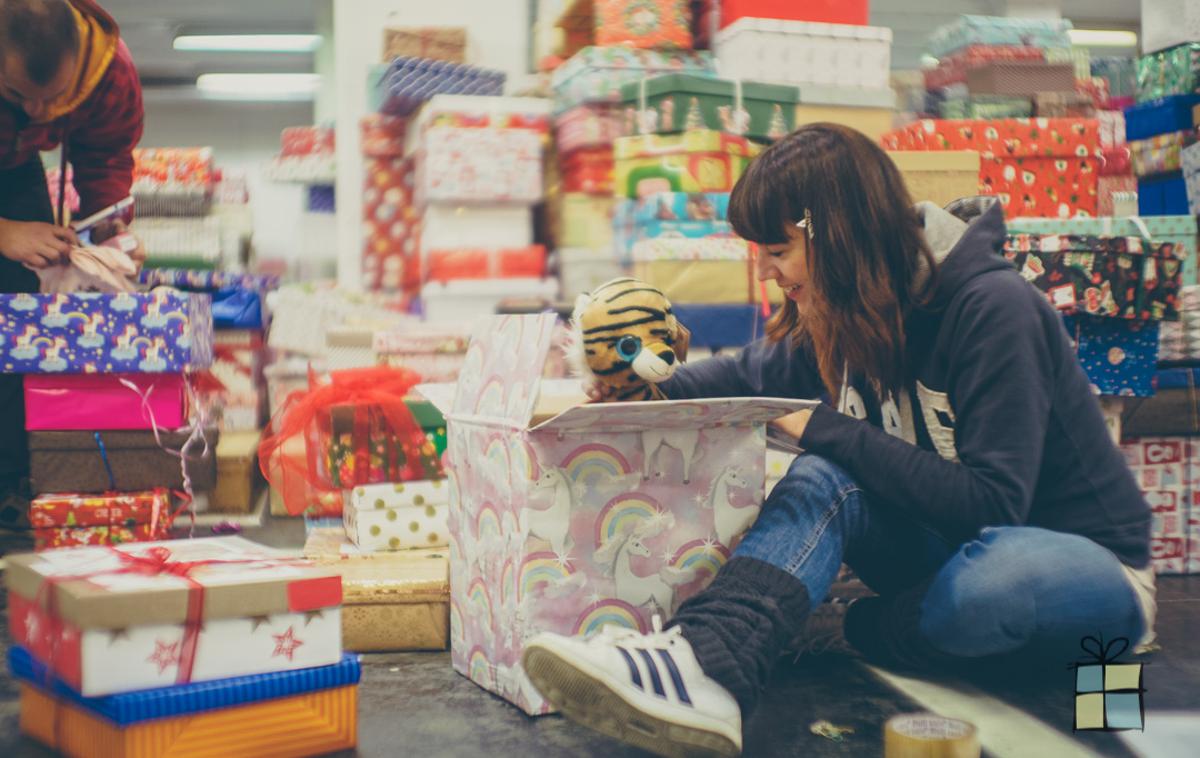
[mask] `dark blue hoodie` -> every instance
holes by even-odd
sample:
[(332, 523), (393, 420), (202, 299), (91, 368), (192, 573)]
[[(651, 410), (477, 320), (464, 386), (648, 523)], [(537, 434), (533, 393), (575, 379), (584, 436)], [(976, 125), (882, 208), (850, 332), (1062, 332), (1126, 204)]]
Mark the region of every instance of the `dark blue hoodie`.
[[(954, 217), (928, 203), (920, 206), (927, 237), (939, 260), (937, 289), (931, 307), (910, 314), (906, 322), (908, 385), (906, 398), (879, 400), (860, 378), (850, 377), (840, 402), (842, 413), (826, 403), (815, 409), (799, 445), (844, 467), (875, 502), (903, 509), (955, 542), (969, 541), (985, 526), (1028, 525), (1086, 536), (1110, 550), (1127, 566), (1141, 569), (1149, 564), (1150, 509), (1108, 431), (1058, 313), (1000, 254), (1006, 232), (999, 203), (978, 197), (949, 208)], [(734, 396), (822, 397), (824, 390), (812, 354), (805, 348), (761, 340), (734, 356), (723, 356), (682, 366), (663, 388), (671, 398)]]

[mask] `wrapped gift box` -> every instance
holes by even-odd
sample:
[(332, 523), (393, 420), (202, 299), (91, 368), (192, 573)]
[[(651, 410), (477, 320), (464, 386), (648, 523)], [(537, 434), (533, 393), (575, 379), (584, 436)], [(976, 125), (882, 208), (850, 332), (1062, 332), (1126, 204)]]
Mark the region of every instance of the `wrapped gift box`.
[[(1131, 175), (1121, 176), (1111, 176), (1101, 175), (1098, 180), (1098, 212), (1100, 218), (1111, 218), (1117, 215), (1117, 195), (1121, 193), (1137, 193), (1137, 179)], [(1195, 266), (1194, 256), (1184, 261), (1184, 282), (1188, 282), (1188, 273), (1190, 269), (1194, 274)], [(1194, 280), (1194, 275), (1190, 277)]]
[(502, 94), (506, 77), (502, 71), (484, 69), (466, 65), (411, 57), (399, 57), (392, 60), (378, 82), (381, 103), (380, 112), (393, 116), (408, 116), (436, 94), (451, 94), (497, 96)]
[(8, 557), (6, 579), (9, 591), (10, 629), (13, 639), (46, 664), (74, 690), (92, 696), (259, 673), (331, 665), (341, 659), (340, 621), (341, 583), (337, 575), (234, 536), (173, 542), (135, 543), (108, 548), (83, 548)]
[(288, 156), (296, 156), (326, 153), (334, 153), (336, 149), (336, 142), (335, 131), (332, 127), (316, 126), (285, 127), (281, 132), (281, 155)]
[(345, 499), (343, 513), (345, 529), (352, 542), (364, 551), (376, 551), (447, 547), (448, 490), (443, 479), (400, 483), (359, 486), (350, 491)]
[[(159, 432), (135, 430), (117, 431), (37, 431), (29, 433), (30, 469), (31, 485), (35, 493), (78, 492), (84, 493), (123, 492), (153, 489), (160, 487), (179, 489), (184, 487), (183, 470), (186, 466), (192, 488), (196, 491), (209, 490), (215, 482), (216, 468), (213, 451), (218, 441), (218, 430), (212, 426), (193, 436), (192, 431)], [(182, 449), (186, 459), (181, 465), (179, 453)]]
[(151, 491), (100, 495), (72, 494), (51, 494), (37, 497), (30, 504), (30, 521), (35, 533), (35, 550), (81, 545), (113, 545), (128, 542), (166, 539), (173, 520), (170, 492), (162, 488)]
[(225, 258), (227, 232), (222, 227), (221, 220), (214, 216), (190, 218), (166, 218), (144, 217), (139, 214), (137, 220), (131, 224), (131, 229), (140, 239), (148, 252), (147, 264), (150, 270), (160, 267), (213, 268)]
[(546, 262), (546, 248), (540, 244), (517, 248), (501, 248), (441, 250), (428, 250), (423, 254), (424, 280), (443, 282), (466, 279), (499, 279), (541, 277), (545, 274)]
[(422, 251), (480, 247), (495, 248), (521, 248), (534, 244), (532, 211), (529, 207), (482, 205), (466, 205), (431, 203), (425, 207), (421, 232), (421, 247)]
[(55, 527), (34, 529), (34, 550), (39, 551), (69, 547), (102, 545), (109, 546), (138, 542), (145, 542), (169, 539), (169, 523), (165, 521), (156, 525), (146, 524), (80, 527)]
[(1126, 319), (1178, 320), (1183, 250), (1171, 242), (1144, 240), (1140, 237), (1012, 234), (1005, 241), (1004, 254), (1034, 286), (1046, 293), (1052, 304), (1063, 311)]
[(1111, 176), (1129, 177), (1133, 176), (1133, 153), (1130, 144), (1126, 143), (1118, 147), (1101, 149), (1099, 172), (1101, 178)]
[(467, 29), (459, 27), (422, 27), (412, 28), (387, 26), (383, 31), (383, 50), (382, 63), (388, 63), (398, 57), (427, 59), (461, 64), (466, 62)]
[(214, 357), (212, 365), (196, 383), (199, 402), (207, 408), (222, 432), (252, 431), (262, 428), (267, 408), (264, 371), (267, 355), (263, 332), (256, 330), (224, 330), (214, 335)]
[(558, 114), (585, 103), (614, 102), (619, 100), (621, 86), (628, 82), (663, 73), (687, 73), (702, 76), (715, 76), (714, 62), (710, 53), (703, 51), (657, 51), (616, 46), (583, 48), (552, 73), (551, 83), (554, 93), (554, 110)]
[(1122, 421), (1125, 433), (1133, 437), (1164, 436), (1196, 436), (1200, 434), (1200, 368), (1171, 368), (1159, 370), (1153, 379), (1155, 394), (1151, 397), (1129, 402), (1124, 410)]
[[(434, 445), (426, 440), (413, 453), (418, 457), (415, 462), (409, 460), (399, 429), (393, 427), (389, 417), (394, 411), (384, 406), (363, 404), (338, 404), (322, 410), (310, 436), (310, 470), (316, 470), (318, 476), (336, 488), (346, 489), (365, 484), (399, 481), (418, 477), (413, 475), (414, 470), (421, 478), (440, 478), (442, 470)], [(321, 454), (312, 455), (314, 446)], [(412, 413), (401, 405), (403, 413)]]
[(795, 108), (800, 99), (800, 92), (797, 87), (701, 77), (682, 74), (671, 74), (622, 85), (621, 99), (625, 108), (635, 108), (635, 117), (624, 121), (624, 135), (651, 133), (666, 134), (698, 129), (706, 129), (741, 135), (760, 141), (773, 141), (787, 135), (795, 128)]
[(188, 405), (185, 380), (182, 374), (92, 374), (46, 375), (31, 374), (24, 377), (25, 426), (27, 430), (89, 431), (99, 429), (123, 430), (138, 429), (176, 429), (186, 425)]
[(1200, 102), (1200, 93), (1199, 94), (1175, 95), (1144, 102), (1125, 110), (1125, 133), (1127, 140), (1141, 140), (1164, 134), (1185, 131), (1197, 126), (1193, 113), (1194, 109)]
[(361, 147), (363, 157), (399, 157), (403, 155), (405, 139), (408, 129), (408, 119), (376, 113), (365, 115), (360, 121)]
[[(440, 329), (428, 324), (419, 331), (410, 330), (386, 332), (376, 332), (373, 339), (372, 348), (379, 364), (411, 370), (421, 375), (423, 380), (429, 382), (455, 381), (464, 360), (468, 338), (465, 330), (451, 327)], [(410, 402), (409, 406), (418, 422), (429, 432), (428, 428), (417, 415), (414, 405)], [(435, 427), (442, 427), (442, 434), (444, 438), (444, 421), (433, 420)]]
[[(873, 139), (879, 139), (886, 133), (892, 130), (895, 116), (895, 95), (892, 90), (866, 91), (844, 89), (835, 97), (821, 96), (820, 100), (814, 100), (809, 95), (814, 87), (805, 87), (801, 95), (802, 101), (796, 108), (796, 123), (798, 127), (809, 123), (830, 122), (851, 127)], [(884, 103), (879, 105), (854, 104), (859, 98), (850, 95), (869, 94), (865, 101)], [(838, 100), (853, 101), (839, 104)]]
[(1148, 139), (1131, 141), (1129, 144), (1134, 172), (1138, 177), (1145, 177), (1167, 173), (1182, 171), (1181, 153), (1183, 149), (1195, 143), (1197, 137), (1195, 131), (1190, 130), (1185, 132), (1177, 132), (1159, 135)]
[(759, 288), (751, 262), (749, 244), (739, 237), (688, 240), (667, 238), (645, 240), (635, 243), (632, 249), (632, 274), (662, 291), (672, 303), (712, 304), (754, 302)]
[(739, 349), (762, 337), (764, 332), (764, 321), (760, 306), (746, 303), (717, 305), (703, 304), (673, 303), (672, 308), (680, 322), (686, 325), (691, 334), (689, 350), (705, 348), (714, 354), (726, 349)]
[(420, 286), (419, 246), (422, 233), (422, 214), (417, 210), (414, 194), (416, 157), (381, 156), (366, 160), (363, 203), (364, 219), (364, 247), (363, 272), (365, 289), (372, 290), (415, 292)]
[(1045, 61), (1045, 52), (1040, 48), (1023, 45), (969, 45), (949, 55), (940, 58), (937, 67), (922, 71), (926, 90), (932, 91), (942, 89), (955, 84), (966, 84), (967, 70), (995, 61), (1029, 61), (1038, 62)]
[(302, 670), (272, 673), (102, 697), (84, 697), (47, 672), (46, 668), (19, 646), (9, 648), (9, 667), (20, 682), (20, 731), (67, 756), (103, 755), (110, 758), (152, 758), (166, 754), (231, 755), (247, 752), (284, 758), (353, 749), (357, 741), (357, 685), (361, 670), (356, 656), (345, 655), (339, 664)]
[(560, 196), (554, 208), (557, 218), (558, 233), (556, 237), (560, 248), (579, 248), (605, 252), (610, 258), (613, 244), (613, 218), (616, 201), (611, 195), (605, 196), (584, 193), (568, 192)]
[(1103, 110), (1097, 112), (1096, 117), (1099, 122), (1099, 141), (1102, 148), (1114, 148), (1125, 144), (1127, 139), (1126, 132), (1125, 117), (1123, 111)]
[(525, 129), (433, 127), (425, 131), (417, 160), (416, 189), (418, 203), (440, 202), (461, 203), (487, 202), (529, 204), (535, 203), (542, 198), (542, 139), (537, 131)]
[(1068, 49), (1072, 47), (1068, 32), (1072, 27), (1070, 21), (1057, 19), (1050, 20), (970, 15), (962, 15), (955, 20), (936, 29), (929, 39), (928, 47), (931, 54), (939, 58), (972, 45), (997, 46), (1030, 46), (1042, 49)]
[[(431, 403), (418, 397), (409, 397), (405, 401), (415, 420), (425, 434), (426, 438), (433, 444), (436, 452), (439, 457), (444, 454), (447, 446), (447, 438), (446, 421), (440, 410)], [(457, 380), (457, 373), (453, 378), (448, 381)], [(431, 379), (427, 381), (444, 381)]]
[(147, 269), (140, 272), (139, 281), (153, 287), (168, 286), (191, 292), (208, 293), (212, 299), (212, 310), (214, 329), (219, 331), (241, 329), (264, 329), (269, 322), (265, 302), (266, 293), (278, 288), (280, 284), (280, 277), (218, 271), (201, 271), (182, 269)]
[(1005, 208), (1007, 217), (1034, 216), (1065, 218), (1076, 216), (1094, 216), (1096, 212), (1098, 125), (1095, 120), (1063, 119), (1010, 119), (999, 121), (922, 120), (885, 136), (882, 141), (887, 150), (977, 150), (981, 156), (980, 193), (997, 196)]
[(589, 103), (572, 108), (560, 114), (555, 120), (555, 137), (556, 147), (560, 155), (568, 155), (576, 150), (587, 148), (610, 147), (613, 140), (627, 132), (626, 125), (621, 122), (625, 117), (619, 103)]
[(759, 151), (759, 147), (744, 138), (709, 130), (696, 130), (677, 135), (642, 135), (620, 138), (614, 143), (615, 173), (614, 191), (618, 197), (636, 198), (656, 192), (729, 192), (750, 161)]
[(993, 60), (968, 69), (966, 73), (966, 87), (972, 95), (986, 95), (1033, 98), (1038, 93), (1075, 92), (1075, 75), (1073, 66), (1069, 63), (1051, 63), (1038, 61), (1018, 60), (997, 61)]
[(212, 362), (212, 327), (211, 300), (208, 296), (164, 290), (149, 293), (108, 295), (96, 293), (56, 294), (0, 294), (0, 373), (178, 373), (205, 368)]
[(216, 177), (212, 148), (207, 147), (191, 148), (138, 148), (133, 151), (134, 167), (131, 193), (134, 197), (139, 219), (158, 216), (203, 216), (209, 214)]
[(1188, 200), (1187, 183), (1181, 171), (1172, 173), (1158, 175), (1139, 179), (1137, 198), (1139, 216), (1175, 216), (1188, 214), (1190, 210)]
[(735, 236), (728, 221), (724, 220), (728, 202), (728, 193), (697, 193), (691, 194), (666, 192), (654, 194), (639, 200), (624, 199), (619, 202), (613, 225), (618, 259), (632, 262), (634, 245), (643, 240), (662, 238), (688, 239), (731, 238)]
[(419, 150), (427, 132), (431, 129), (439, 127), (531, 130), (537, 132), (544, 142), (548, 142), (550, 127), (550, 101), (544, 98), (522, 97), (474, 96), (439, 94), (432, 97), (413, 118), (411, 126), (406, 136), (404, 152), (410, 154)]
[(1200, 491), (1200, 445), (1186, 437), (1153, 435), (1127, 438), (1121, 445), (1122, 452), (1152, 510), (1151, 548), (1152, 560), (1156, 573), (1163, 574), (1196, 573), (1200, 568), (1200, 558), (1189, 549), (1200, 532), (1197, 528), (1196, 508), (1200, 506), (1196, 493)]
[(891, 28), (752, 18), (741, 18), (720, 31), (715, 40), (722, 75), (734, 79), (804, 86), (808, 84), (829, 85), (869, 89), (885, 89), (889, 87), (892, 34)]
[(1188, 0), (1144, 0), (1141, 9), (1141, 46), (1143, 51), (1150, 52), (1161, 50), (1194, 40), (1200, 40), (1200, 9)]
[(449, 554), (444, 548), (374, 553), (362, 552), (351, 543), (341, 529), (314, 529), (308, 536), (304, 550), (305, 558), (326, 565), (342, 576), (343, 594), (343, 643), (347, 649), (363, 652), (419, 650), (445, 650), (449, 643)]
[(1185, 183), (1189, 206), (1189, 211), (1193, 216), (1200, 215), (1200, 144), (1194, 144), (1183, 149), (1180, 156), (1181, 169)]
[(963, 150), (938, 152), (918, 151), (889, 151), (888, 154), (902, 174), (911, 197), (915, 201), (927, 200), (943, 207), (956, 199), (975, 195), (979, 189), (980, 159), (979, 152)]
[(1107, 96), (1095, 96), (1086, 92), (1064, 92), (1060, 91), (1050, 92), (1038, 91), (1033, 96), (1035, 113), (1038, 117), (1055, 118), (1097, 118), (1097, 107), (1107, 102)]
[(613, 191), (614, 161), (612, 147), (579, 149), (564, 157), (561, 166), (561, 188), (564, 193), (603, 194), (611, 195)]
[(1141, 236), (1148, 233), (1149, 239), (1172, 243), (1184, 263), (1182, 281), (1184, 286), (1196, 283), (1197, 235), (1197, 220), (1188, 215), (1145, 217), (1139, 219), (1103, 217), (1091, 219), (1084, 218), (1064, 219), (1017, 218), (1008, 220), (1007, 225), (1010, 234), (1056, 234), (1110, 236)]
[(725, 27), (744, 17), (831, 23), (835, 24), (864, 25), (868, 24), (869, 8), (868, 0), (809, 0), (803, 3), (798, 3), (787, 0), (724, 0), (720, 5), (720, 26)]
[(942, 119), (982, 119), (1027, 118), (1033, 115), (1033, 103), (1029, 98), (1001, 96), (979, 95), (966, 98), (952, 98), (939, 103), (938, 112)]
[(1154, 394), (1153, 382), (1158, 348), (1158, 323), (1151, 321), (1126, 321), (1081, 315), (1065, 318), (1066, 327), (1074, 342), (1079, 360), (1095, 392), (1101, 395), (1147, 397)]
[(1169, 96), (1180, 95), (1200, 94), (1200, 41), (1194, 41), (1142, 56), (1137, 60), (1137, 101), (1141, 103)]
[(258, 464), (258, 448), (262, 433), (257, 430), (223, 433), (216, 447), (217, 475), (215, 487), (209, 496), (209, 510), (213, 512), (230, 513), (248, 513), (255, 504), (263, 479)]
[(427, 282), (421, 289), (421, 303), (424, 315), (431, 323), (452, 322), (457, 323), (474, 318), (494, 315), (499, 304), (506, 299), (525, 299), (550, 303), (558, 297), (558, 282), (554, 279), (523, 278), (500, 280), (460, 280), (448, 282)]
[(594, 0), (594, 43), (600, 46), (622, 46), (655, 50), (666, 49), (677, 49), (690, 50), (692, 46), (689, 0), (647, 0), (643, 2), (631, 3), (626, 0)]
[[(728, 399), (671, 402), (574, 405), (580, 400), (577, 381), (549, 382), (541, 379), (555, 328), (554, 315), (495, 318), (473, 341), (452, 402), (436, 392), (450, 422), (451, 650), (455, 670), (532, 714), (549, 708), (524, 676), (519, 663), (525, 639), (540, 631), (585, 635), (607, 622), (645, 630), (655, 605), (667, 614), (712, 577), (740, 533), (754, 520), (762, 497), (764, 449), (762, 425), (773, 418), (813, 404), (802, 400)], [(692, 465), (698, 459), (721, 461), (718, 467)]]

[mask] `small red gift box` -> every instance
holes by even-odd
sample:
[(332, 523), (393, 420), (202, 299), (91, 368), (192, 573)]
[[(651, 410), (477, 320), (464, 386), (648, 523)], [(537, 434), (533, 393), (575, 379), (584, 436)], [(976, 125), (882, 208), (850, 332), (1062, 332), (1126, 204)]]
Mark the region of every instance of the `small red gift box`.
[(425, 260), (425, 280), (441, 282), (466, 279), (521, 278), (531, 277), (538, 278), (544, 276), (546, 263), (546, 248), (541, 245), (531, 245), (521, 248), (499, 249), (490, 250), (485, 249), (435, 250), (427, 252)]
[(171, 498), (168, 489), (162, 488), (148, 491), (97, 495), (68, 493), (42, 495), (30, 502), (30, 521), (34, 529), (36, 550), (79, 545), (115, 545), (127, 542), (166, 539), (172, 523)]

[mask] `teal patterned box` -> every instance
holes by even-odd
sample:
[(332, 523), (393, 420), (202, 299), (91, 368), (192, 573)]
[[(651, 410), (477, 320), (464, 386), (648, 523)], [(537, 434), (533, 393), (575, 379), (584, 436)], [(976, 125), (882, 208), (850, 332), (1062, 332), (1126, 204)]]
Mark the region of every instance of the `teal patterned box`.
[(1009, 234), (1043, 234), (1126, 236), (1143, 237), (1148, 233), (1151, 238), (1158, 241), (1175, 243), (1182, 246), (1186, 256), (1182, 274), (1182, 286), (1199, 285), (1197, 265), (1197, 219), (1192, 216), (1145, 216), (1136, 218), (1084, 218), (1062, 219), (1040, 218), (1016, 218), (1006, 221)]

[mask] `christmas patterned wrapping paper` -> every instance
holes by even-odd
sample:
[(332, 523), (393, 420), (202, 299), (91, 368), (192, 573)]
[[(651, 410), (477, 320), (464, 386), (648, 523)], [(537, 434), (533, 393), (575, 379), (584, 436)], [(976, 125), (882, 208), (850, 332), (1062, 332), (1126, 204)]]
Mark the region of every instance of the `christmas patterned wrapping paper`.
[(1141, 56), (1137, 62), (1137, 102), (1141, 103), (1169, 96), (1200, 93), (1200, 40)]
[(1158, 349), (1159, 323), (1152, 321), (1127, 321), (1078, 315), (1064, 317), (1066, 328), (1074, 343), (1079, 361), (1087, 375), (1094, 392), (1100, 395), (1135, 397), (1147, 397), (1154, 394), (1153, 379), (1155, 374)]
[(316, 126), (285, 127), (281, 133), (281, 156), (301, 156), (317, 154), (330, 154), (336, 152), (336, 131), (332, 127)]
[(8, 556), (9, 619), (11, 636), (79, 693), (92, 696), (251, 674), (335, 664), (341, 657), (340, 623), (341, 583), (336, 574), (234, 536), (171, 542), (133, 543), (112, 547), (93, 547)]
[(585, 148), (577, 150), (561, 159), (560, 171), (562, 192), (567, 193), (602, 194), (609, 195), (613, 194), (614, 160), (611, 146), (596, 148)]
[[(377, 363), (397, 368), (405, 368), (419, 374), (425, 382), (452, 382), (456, 380), (464, 362), (468, 338), (465, 327), (458, 329), (451, 327), (441, 331), (432, 325), (423, 325), (421, 331), (410, 330), (389, 332), (375, 332), (373, 348)], [(427, 433), (433, 432), (439, 455), (445, 450), (445, 421), (439, 417), (430, 427), (419, 415), (410, 401), (410, 409)]]
[[(366, 484), (403, 481), (409, 466), (404, 444), (387, 417), (394, 411), (378, 405), (339, 404), (327, 408), (321, 413), (310, 441), (310, 470), (320, 470), (333, 487), (346, 489)], [(425, 439), (417, 452), (419, 470), (422, 478), (441, 478), (443, 473), (434, 442)], [(321, 455), (312, 456), (311, 448), (322, 451)], [(410, 409), (402, 406), (404, 412), (412, 413)]]
[(343, 515), (346, 532), (357, 547), (365, 551), (377, 551), (448, 547), (448, 489), (442, 479), (399, 483), (390, 483), (360, 486), (349, 491), (344, 499)]
[(676, 135), (640, 135), (620, 138), (614, 142), (615, 176), (614, 193), (619, 197), (635, 198), (664, 191), (695, 193), (729, 192), (753, 157), (761, 151), (760, 147), (744, 138), (710, 130), (695, 130)]
[(595, 44), (599, 46), (620, 46), (645, 49), (691, 49), (693, 40), (690, 28), (691, 16), (688, 0), (594, 0), (594, 14)]
[(337, 167), (336, 155), (332, 153), (320, 153), (307, 155), (277, 156), (264, 166), (263, 171), (265, 177), (272, 181), (284, 183), (313, 184), (331, 185), (336, 181)]
[(884, 27), (816, 23), (753, 18), (741, 18), (716, 34), (715, 43), (722, 76), (730, 79), (800, 86), (802, 99), (806, 85), (824, 85), (866, 90), (881, 90), (890, 88), (892, 29)]
[(537, 131), (525, 129), (434, 127), (424, 132), (417, 162), (416, 193), (419, 205), (431, 202), (487, 202), (529, 204), (537, 203), (542, 198), (542, 137)]
[(1194, 130), (1169, 133), (1142, 140), (1136, 140), (1129, 143), (1134, 172), (1137, 177), (1146, 177), (1161, 174), (1182, 171), (1181, 153), (1183, 149), (1195, 143), (1198, 136)]
[(590, 103), (575, 107), (557, 116), (554, 123), (556, 148), (560, 156), (566, 156), (578, 149), (599, 147), (610, 148), (613, 140), (627, 133), (622, 119), (627, 117), (618, 103)]
[(263, 333), (258, 330), (223, 330), (215, 334), (213, 363), (196, 385), (200, 402), (217, 421), (221, 432), (247, 431), (261, 428), (266, 414), (266, 387), (264, 371), (268, 356)]
[[(1101, 178), (1113, 176), (1126, 177), (1133, 177), (1133, 154), (1129, 143), (1120, 146), (1101, 149), (1099, 172)], [(1101, 212), (1101, 216), (1106, 215)]]
[(1004, 255), (1028, 281), (1045, 293), (1055, 307), (1069, 313), (1077, 312), (1123, 319), (1158, 320), (1178, 320), (1183, 250), (1172, 242), (1146, 241), (1140, 237), (1012, 234), (1005, 240)]
[(363, 117), (360, 121), (361, 149), (364, 157), (402, 157), (404, 153), (404, 146), (408, 128), (408, 119), (375, 113)]
[(1193, 284), (1180, 289), (1181, 316), (1179, 322), (1164, 322), (1160, 329), (1160, 342), (1159, 361), (1184, 361), (1193, 362), (1200, 361), (1200, 286)]
[[(1116, 215), (1116, 194), (1121, 193), (1137, 193), (1137, 178), (1131, 175), (1117, 176), (1101, 175), (1098, 179), (1098, 196), (1097, 209), (1100, 218), (1110, 218)], [(1194, 256), (1184, 263), (1184, 281), (1187, 281), (1188, 269), (1195, 270)]]
[[(743, 17), (806, 21), (853, 25), (867, 25), (869, 16), (869, 4), (867, 0), (809, 0), (803, 3), (798, 3), (787, 0), (725, 0), (719, 4), (719, 24), (724, 27)], [(706, 1), (700, 5), (718, 5)]]
[(623, 136), (650, 133), (671, 133), (700, 129), (714, 130), (749, 137), (759, 141), (773, 141), (787, 135), (795, 128), (796, 106), (800, 99), (800, 92), (798, 87), (716, 79), (680, 74), (670, 74), (623, 85), (621, 95), (626, 114), (621, 123)]
[(1072, 45), (1068, 33), (1072, 26), (1070, 21), (1057, 19), (1049, 20), (971, 15), (963, 15), (954, 21), (937, 28), (929, 38), (928, 47), (931, 54), (939, 58), (952, 54), (971, 45), (990, 46), (1027, 46), (1042, 49), (1069, 49)]
[(550, 709), (519, 668), (525, 641), (540, 631), (587, 635), (609, 622), (646, 630), (655, 611), (667, 615), (714, 576), (740, 535), (754, 521), (762, 500), (766, 421), (813, 404), (805, 401), (756, 399), (579, 405), (559, 413), (579, 391), (576, 380), (557, 383), (541, 380), (555, 325), (554, 315), (494, 318), (472, 343), (452, 401), (440, 399), (450, 424), (449, 460), (452, 660), (456, 670), (533, 715)]
[(598, 47), (584, 47), (552, 73), (551, 83), (554, 93), (554, 112), (559, 113), (585, 103), (614, 102), (620, 100), (620, 88), (625, 83), (664, 73), (686, 73), (701, 76), (715, 76), (715, 63), (711, 53), (704, 51), (666, 51), (644, 50), (620, 46)]
[[(138, 148), (133, 151), (134, 164), (132, 194), (135, 198), (138, 216), (163, 215), (203, 215), (207, 210), (215, 180), (215, 171), (212, 147), (192, 148)], [(170, 211), (171, 200), (182, 200), (179, 210), (188, 210), (188, 206), (193, 206), (191, 214), (156, 213), (155, 210)]]
[(966, 73), (968, 69), (993, 61), (1045, 61), (1045, 53), (1041, 48), (1019, 45), (970, 45), (940, 59), (936, 68), (923, 70), (925, 89), (931, 91), (966, 82)]
[(1124, 111), (1102, 110), (1097, 112), (1096, 117), (1099, 123), (1099, 141), (1101, 148), (1112, 148), (1124, 145), (1126, 141), (1126, 131)]
[(1033, 115), (1033, 103), (1028, 98), (982, 95), (965, 98), (950, 98), (939, 103), (938, 112), (942, 119), (982, 119), (1027, 118)]
[(205, 368), (211, 363), (213, 330), (210, 298), (206, 295), (160, 290), (149, 293), (6, 294), (0, 296), (0, 373), (178, 373)]
[(1196, 440), (1183, 437), (1144, 437), (1124, 441), (1120, 448), (1152, 510), (1151, 545), (1152, 561), (1157, 574), (1200, 573), (1200, 445)]
[(543, 277), (546, 267), (546, 248), (541, 245), (529, 245), (521, 248), (484, 248), (428, 250), (423, 255), (423, 281), (437, 281), (442, 282), (464, 279), (483, 279)]
[(976, 150), (981, 154), (980, 194), (996, 195), (1006, 210), (1006, 217), (1033, 216), (1060, 218), (1096, 216), (1099, 141), (1098, 122), (1086, 119), (1039, 119), (993, 121), (951, 120), (922, 120), (883, 137), (882, 142), (887, 150)]
[(343, 642), (346, 649), (362, 652), (418, 650), (446, 650), (449, 645), (449, 553), (443, 548), (382, 552), (363, 552), (349, 541), (343, 530), (317, 528), (309, 533), (304, 550), (305, 558), (327, 565), (342, 576), (343, 592)]
[(1200, 144), (1194, 144), (1183, 149), (1180, 156), (1181, 168), (1184, 177), (1189, 206), (1189, 211), (1193, 216), (1200, 215)]
[(30, 522), (34, 528), (53, 528), (107, 526), (127, 526), (156, 523), (169, 517), (171, 504), (169, 491), (161, 488), (147, 491), (97, 495), (74, 493), (46, 494), (34, 498), (30, 505)]
[(422, 216), (416, 206), (414, 194), (415, 170), (415, 157), (380, 156), (366, 158), (365, 181), (363, 201), (364, 246), (363, 269), (364, 288), (369, 291), (416, 292), (420, 286), (420, 265), (419, 248), (422, 232)]
[(51, 527), (34, 529), (34, 550), (39, 551), (68, 547), (101, 545), (112, 546), (135, 542), (145, 542), (169, 539), (170, 523), (165, 520), (154, 525), (148, 524), (78, 527)]

